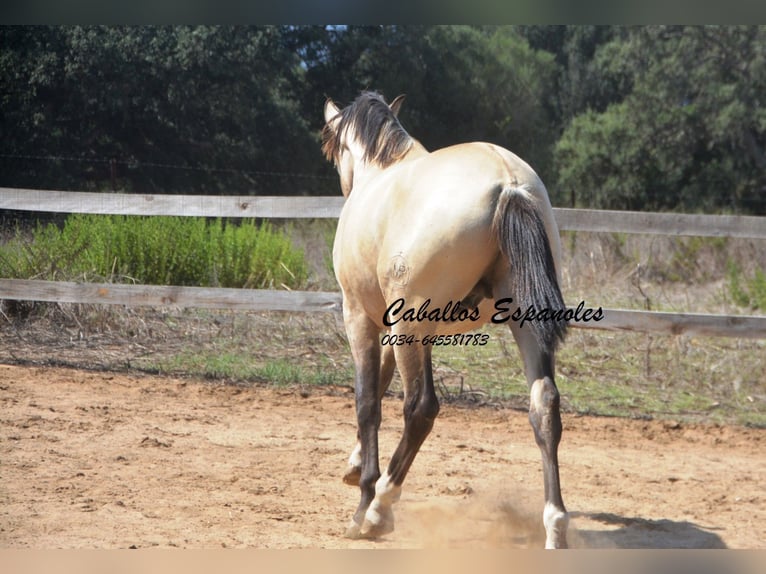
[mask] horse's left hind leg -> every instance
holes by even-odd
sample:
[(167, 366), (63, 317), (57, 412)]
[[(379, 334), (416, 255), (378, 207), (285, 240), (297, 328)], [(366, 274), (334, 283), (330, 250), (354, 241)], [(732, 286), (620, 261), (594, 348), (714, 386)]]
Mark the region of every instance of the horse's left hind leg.
[(566, 535), (569, 519), (561, 494), (558, 458), (558, 447), (562, 433), (562, 426), (559, 407), (560, 403), (560, 396), (554, 381), (554, 356), (542, 351), (529, 330), (516, 327), (512, 329), (522, 354), (524, 362), (526, 377), (530, 386), (530, 397), (529, 420), (534, 432), (536, 442), (541, 451), (543, 466), (545, 502), (543, 520), (546, 532), (546, 548), (567, 548)]
[[(387, 390), (393, 377), (395, 366), (394, 350), (392, 346), (387, 346), (382, 348), (382, 352), (379, 386), (379, 400), (382, 400), (383, 396)], [(343, 476), (343, 483), (353, 486), (358, 486), (361, 474), (362, 458), (361, 441), (358, 430), (357, 435), (357, 443), (348, 460), (348, 466)]]
[(361, 471), (359, 480), (360, 502), (346, 533), (348, 537), (357, 538), (367, 510), (375, 495), (375, 486), (380, 474), (378, 455), (378, 432), (381, 415), (380, 411), (379, 386), (381, 351), (377, 326), (362, 312), (353, 306), (353, 301), (346, 297), (343, 308), (345, 326), (355, 365), (355, 397), (358, 433), (361, 444)]
[(403, 482), (421, 446), (430, 432), (439, 411), (439, 403), (434, 389), (431, 360), (431, 346), (395, 346), (395, 359), (403, 381), (405, 393), (404, 402), (404, 432), (399, 444), (392, 457), (387, 470), (378, 480), (375, 486), (375, 496), (365, 514), (365, 519), (360, 531), (363, 537), (373, 538), (394, 530), (392, 505), (399, 499)]

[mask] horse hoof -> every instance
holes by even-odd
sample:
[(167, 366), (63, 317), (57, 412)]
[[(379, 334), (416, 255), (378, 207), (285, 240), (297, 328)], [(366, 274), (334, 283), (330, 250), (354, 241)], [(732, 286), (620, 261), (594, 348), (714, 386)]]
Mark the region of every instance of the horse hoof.
[(393, 518), (382, 521), (378, 524), (373, 523), (366, 519), (361, 526), (352, 519), (347, 528), (344, 534), (346, 538), (354, 540), (365, 539), (371, 540), (376, 539), (394, 531), (394, 527)]
[(546, 540), (545, 549), (563, 549), (568, 547), (566, 535), (569, 522), (569, 515), (563, 510), (558, 509), (552, 505), (546, 505), (544, 513), (544, 523), (546, 531)]
[(393, 520), (385, 520), (380, 523), (376, 524), (369, 521), (365, 520), (360, 530), (360, 537), (367, 539), (376, 539), (394, 531), (394, 525)]
[(352, 486), (359, 486), (359, 483), (361, 475), (361, 468), (353, 465), (349, 465), (342, 479), (345, 484)]
[(345, 531), (344, 536), (349, 539), (356, 540), (362, 538), (361, 533), (361, 526), (352, 520)]

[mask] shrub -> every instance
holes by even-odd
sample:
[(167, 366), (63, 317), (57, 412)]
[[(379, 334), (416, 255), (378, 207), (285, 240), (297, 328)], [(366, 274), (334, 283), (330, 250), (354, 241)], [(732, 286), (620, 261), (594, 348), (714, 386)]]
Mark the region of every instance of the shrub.
[(738, 305), (743, 307), (747, 307), (753, 310), (766, 310), (766, 273), (759, 269), (755, 270), (752, 278), (743, 277), (743, 273), (736, 264), (730, 263), (727, 271), (728, 287), (729, 294), (733, 302)]
[(30, 238), (20, 233), (0, 248), (0, 275), (7, 278), (38, 278), (52, 280), (77, 280), (158, 284), (257, 288), (300, 287), (306, 282), (307, 268), (302, 251), (295, 248), (286, 234), (275, 230), (267, 223), (259, 225), (249, 220), (239, 223), (201, 218), (85, 215), (71, 215), (60, 229), (55, 224), (37, 225)]

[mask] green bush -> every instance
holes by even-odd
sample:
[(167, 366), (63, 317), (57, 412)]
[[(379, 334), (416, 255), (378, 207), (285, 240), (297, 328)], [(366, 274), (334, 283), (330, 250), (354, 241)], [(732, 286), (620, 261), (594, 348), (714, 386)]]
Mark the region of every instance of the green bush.
[(733, 302), (737, 305), (755, 310), (766, 310), (766, 273), (759, 269), (755, 270), (754, 274), (751, 278), (745, 277), (739, 267), (735, 263), (730, 263), (727, 272), (729, 294)]
[(20, 233), (0, 248), (0, 276), (8, 278), (36, 278), (52, 280), (74, 280), (124, 282), (165, 285), (183, 285), (258, 288), (301, 287), (307, 279), (307, 267), (302, 250), (294, 248), (287, 234), (274, 230), (269, 223), (258, 225), (250, 220), (237, 224), (220, 220), (208, 220), (204, 218), (71, 215), (61, 228), (53, 224), (39, 225), (29, 238)]

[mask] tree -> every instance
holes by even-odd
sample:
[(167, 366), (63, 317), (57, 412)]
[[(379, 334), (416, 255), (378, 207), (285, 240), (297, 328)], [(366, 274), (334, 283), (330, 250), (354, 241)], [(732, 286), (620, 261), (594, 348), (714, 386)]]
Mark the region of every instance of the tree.
[(613, 41), (624, 37), (627, 29), (617, 26), (591, 25), (545, 26), (519, 26), (520, 32), (534, 49), (550, 52), (553, 56), (557, 65), (556, 85), (548, 101), (561, 128), (579, 114), (591, 109), (603, 111), (608, 104), (619, 101), (625, 96), (626, 87), (618, 74), (604, 74), (603, 69), (610, 58), (608, 50), (601, 49), (606, 45), (619, 47), (622, 43)]
[(762, 104), (766, 86), (766, 28), (761, 26), (713, 27), (650, 27), (630, 28), (627, 34), (599, 47), (593, 60), (603, 81), (619, 87), (614, 93), (625, 93), (619, 100), (580, 113), (568, 125), (555, 149), (560, 189), (575, 192), (581, 206), (650, 210), (720, 210), (764, 212), (766, 185), (766, 110)]
[(317, 139), (301, 116), (300, 99), (305, 71), (287, 39), (290, 29), (277, 27), (37, 27), (1, 29), (0, 81), (9, 88), (3, 95), (2, 129), (5, 185), (42, 187), (103, 189), (111, 185), (111, 166), (117, 166), (118, 185), (130, 191), (170, 193), (176, 192), (289, 194), (308, 191), (289, 178), (273, 176), (285, 172), (297, 172), (316, 155)]
[(325, 97), (347, 104), (363, 89), (377, 89), (390, 99), (403, 92), (408, 95), (401, 116), (404, 126), (429, 149), (472, 140), (492, 141), (516, 151), (540, 173), (556, 203), (569, 204), (572, 193), (580, 206), (640, 209), (724, 210), (762, 212), (766, 209), (766, 121), (763, 98), (766, 88), (765, 26), (686, 27), (546, 26), (403, 26), (0, 27), (0, 166), (5, 186), (174, 193), (337, 194), (336, 175), (318, 150)]
[(513, 27), (425, 26), (404, 26), (348, 27), (324, 30), (324, 50), (312, 50), (316, 57), (308, 62), (307, 77), (313, 93), (324, 93), (343, 104), (351, 100), (363, 89), (377, 89), (390, 99), (404, 92), (408, 96), (401, 115), (404, 126), (429, 149), (474, 140), (492, 141), (510, 148), (529, 161), (545, 177), (550, 176), (550, 153), (557, 131), (546, 103), (553, 89), (556, 66), (551, 53), (532, 49), (524, 38)]

